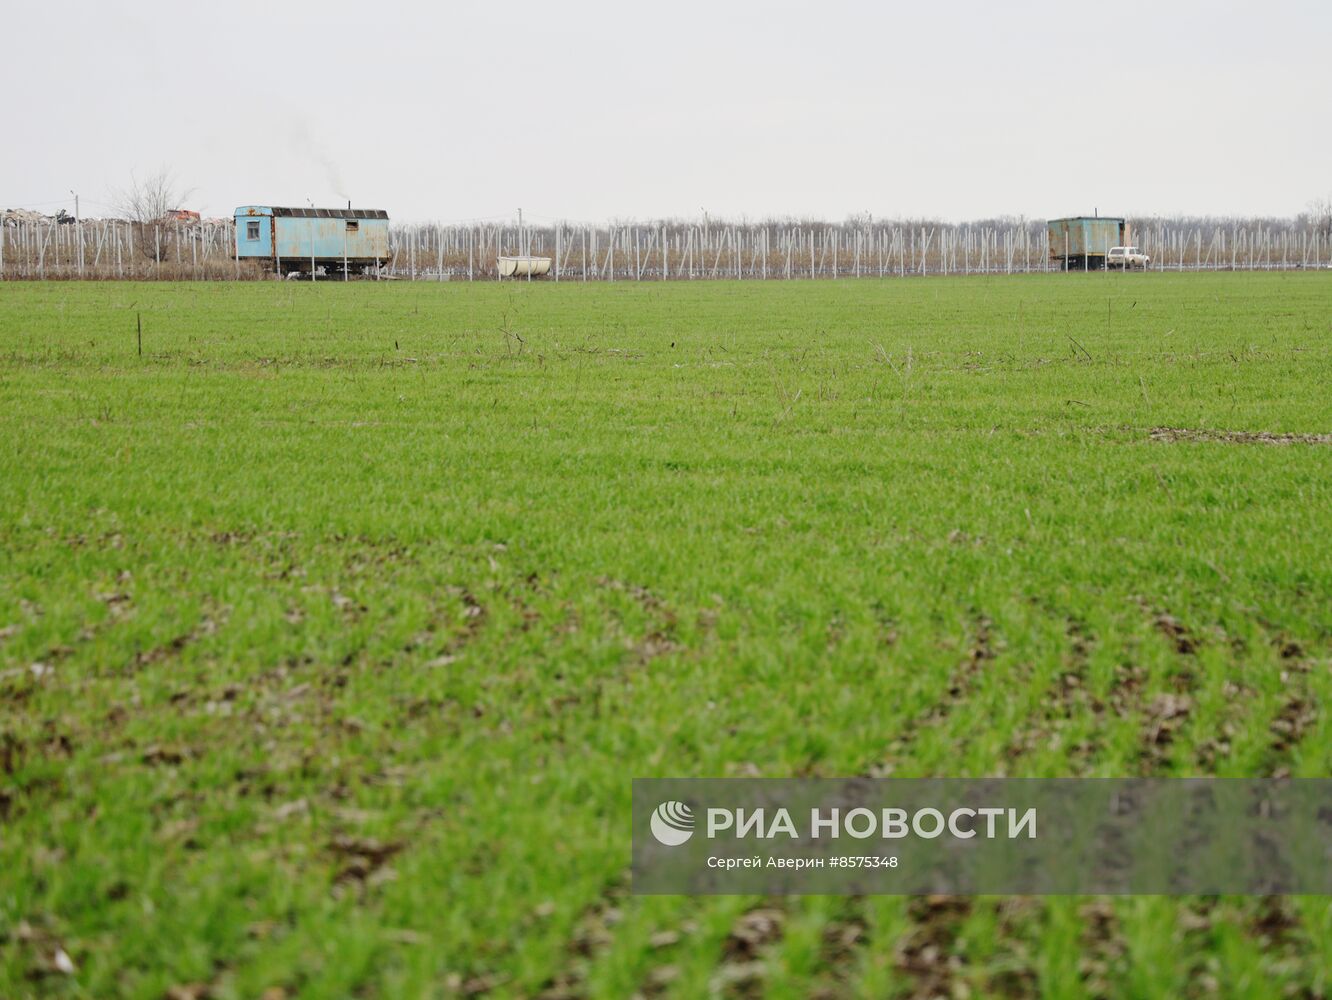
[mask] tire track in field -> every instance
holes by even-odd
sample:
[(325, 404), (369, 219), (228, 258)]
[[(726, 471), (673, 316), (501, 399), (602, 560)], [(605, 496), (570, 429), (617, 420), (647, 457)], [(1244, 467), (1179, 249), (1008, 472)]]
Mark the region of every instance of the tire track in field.
[[(770, 899), (746, 910), (735, 919), (721, 945), (719, 960), (709, 979), (708, 996), (755, 1000), (764, 996), (771, 955), (784, 939), (788, 913), (781, 899)], [(649, 969), (634, 996), (644, 998), (658, 997), (669, 991), (679, 972), (677, 966), (666, 964)], [(664, 931), (652, 936), (650, 944), (654, 949), (675, 946), (685, 935), (676, 931)]]
[[(1062, 732), (1073, 720), (1078, 713), (1088, 710), (1093, 700), (1087, 687), (1090, 652), (1096, 640), (1083, 620), (1071, 615), (1065, 617), (1065, 633), (1069, 647), (1063, 658), (1063, 666), (1052, 686), (1047, 688), (1042, 697), (1038, 718), (1025, 728), (1014, 734), (1002, 752), (1002, 758), (1010, 764), (1018, 762), (1044, 744), (1062, 739)], [(1075, 774), (1085, 771), (1094, 757), (1096, 748), (1093, 743), (1085, 742), (1068, 748)]]
[(818, 988), (813, 996), (819, 1000), (833, 1000), (854, 995), (855, 986), (853, 975), (866, 948), (868, 936), (868, 924), (865, 914), (865, 905), (862, 897), (848, 897), (841, 912), (823, 927), (819, 953), (819, 963), (825, 985)]
[[(954, 981), (959, 967), (952, 950), (966, 919), (970, 916), (974, 903), (969, 897), (939, 895), (915, 896), (908, 910), (910, 928), (894, 948), (893, 967), (911, 982), (910, 998), (953, 996)], [(1001, 642), (994, 633), (994, 623), (986, 614), (975, 611), (972, 620), (971, 637), (967, 651), (950, 675), (942, 697), (918, 716), (907, 720), (903, 731), (888, 745), (892, 758), (902, 758), (924, 731), (943, 725), (961, 702), (974, 692), (980, 678), (997, 657)], [(869, 767), (868, 776), (874, 778), (889, 777), (895, 769), (895, 762), (891, 759)]]
[(673, 608), (659, 596), (645, 586), (630, 583), (608, 576), (600, 576), (594, 582), (597, 587), (614, 592), (627, 594), (640, 606), (649, 624), (643, 636), (635, 641), (631, 637), (626, 643), (638, 665), (646, 665), (658, 658), (683, 649), (677, 638), (678, 618)]
[(1287, 777), (1290, 773), (1289, 764), (1303, 739), (1317, 724), (1319, 713), (1309, 688), (1309, 677), (1314, 665), (1301, 643), (1286, 636), (1276, 641), (1278, 655), (1282, 663), (1280, 679), (1286, 690), (1277, 714), (1268, 724), (1269, 748), (1273, 756), (1271, 775), (1275, 777)]
[(565, 959), (560, 969), (543, 982), (536, 994), (537, 1000), (583, 1000), (589, 995), (586, 983), (592, 962), (610, 947), (613, 937), (613, 927), (621, 921), (623, 900), (628, 896), (629, 872), (621, 872), (608, 882), (594, 901), (586, 906), (574, 922), (572, 931), (563, 948)]
[(1088, 995), (1096, 1000), (1108, 1000), (1115, 995), (1116, 984), (1123, 983), (1128, 971), (1128, 948), (1121, 921), (1112, 901), (1105, 897), (1098, 897), (1079, 907), (1078, 914), (1082, 922), (1082, 931), (1078, 938), (1082, 953), (1078, 963), (1079, 978)]
[(955, 951), (962, 927), (974, 911), (975, 902), (971, 897), (938, 895), (915, 896), (907, 908), (912, 925), (906, 936), (894, 947), (893, 966), (910, 981), (909, 997), (915, 998), (953, 997), (962, 965)]
[(768, 971), (768, 956), (784, 937), (787, 915), (784, 907), (776, 902), (768, 902), (744, 912), (734, 923), (723, 944), (722, 960), (709, 982), (711, 995), (746, 1000), (758, 1000), (765, 995), (764, 985)]
[(1144, 720), (1140, 732), (1140, 766), (1145, 774), (1155, 774), (1168, 764), (1177, 735), (1190, 722), (1199, 683), (1196, 655), (1203, 642), (1197, 633), (1167, 610), (1153, 609), (1145, 602), (1139, 602), (1146, 613), (1150, 614), (1153, 627), (1169, 641), (1184, 668), (1169, 679), (1173, 690), (1157, 693), (1144, 707)]
[[(922, 714), (906, 720), (899, 734), (889, 742), (887, 750), (892, 758), (901, 758), (917, 740), (922, 732), (942, 725), (950, 716), (958, 704), (974, 691), (977, 681), (997, 655), (998, 641), (993, 633), (993, 622), (987, 615), (976, 613), (972, 623), (972, 636), (968, 651), (950, 675), (943, 696), (925, 709)], [(865, 775), (872, 778), (889, 777), (896, 768), (895, 759), (889, 759), (869, 766)]]
[[(618, 874), (580, 914), (563, 949), (565, 961), (540, 987), (535, 995), (546, 1000), (580, 1000), (588, 995), (587, 980), (594, 961), (611, 946), (615, 927), (622, 918), (621, 906), (627, 894), (628, 872)], [(628, 595), (642, 610), (647, 620), (641, 639), (625, 635), (626, 669), (645, 666), (655, 659), (684, 649), (677, 639), (678, 616), (673, 608), (650, 588), (603, 576), (594, 582), (601, 589)], [(446, 640), (442, 656), (431, 662), (450, 662), (481, 633), (482, 625), (491, 619), (489, 611), (467, 588), (450, 588), (464, 605), (464, 625)], [(605, 686), (623, 679), (623, 672), (598, 673), (570, 693), (547, 700), (546, 709), (552, 716), (586, 703), (594, 716), (599, 712)], [(505, 592), (517, 615), (516, 629), (525, 632), (536, 626), (542, 616), (528, 604), (529, 593), (545, 594), (538, 575), (530, 573)], [(461, 992), (482, 995), (504, 985), (503, 981), (481, 972), (464, 981)], [(577, 612), (567, 608), (565, 621), (550, 623), (554, 636), (578, 630)], [(669, 980), (659, 971), (657, 984), (644, 991), (648, 995), (665, 987)], [(601, 610), (612, 616), (614, 609), (607, 605)], [(431, 644), (430, 635), (421, 639), (427, 645)]]

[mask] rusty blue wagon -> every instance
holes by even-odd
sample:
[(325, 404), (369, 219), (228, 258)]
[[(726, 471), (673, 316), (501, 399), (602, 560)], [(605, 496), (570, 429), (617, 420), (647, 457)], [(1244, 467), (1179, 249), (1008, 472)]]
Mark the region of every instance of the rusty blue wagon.
[(1061, 270), (1097, 270), (1105, 268), (1107, 255), (1112, 247), (1124, 246), (1128, 243), (1129, 227), (1125, 218), (1107, 217), (1077, 217), (1051, 220), (1046, 223), (1050, 257)]
[(235, 248), (237, 259), (261, 261), (268, 270), (284, 276), (298, 273), (309, 277), (321, 270), (327, 275), (345, 277), (376, 268), (389, 257), (389, 222), (387, 212), (379, 209), (305, 208), (264, 206), (242, 206), (235, 210)]

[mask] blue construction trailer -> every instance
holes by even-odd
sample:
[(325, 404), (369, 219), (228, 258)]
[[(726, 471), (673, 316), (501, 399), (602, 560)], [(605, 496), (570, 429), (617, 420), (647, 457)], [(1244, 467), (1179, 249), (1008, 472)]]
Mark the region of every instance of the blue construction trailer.
[(1108, 252), (1113, 247), (1127, 245), (1129, 240), (1129, 226), (1126, 219), (1119, 217), (1074, 217), (1050, 220), (1046, 223), (1050, 258), (1062, 270), (1099, 270), (1105, 268)]
[(387, 211), (374, 209), (306, 208), (262, 206), (242, 206), (235, 210), (236, 258), (261, 261), (267, 269), (280, 275), (299, 274), (310, 276), (322, 269), (326, 275), (349, 276), (377, 267), (389, 257), (389, 223)]

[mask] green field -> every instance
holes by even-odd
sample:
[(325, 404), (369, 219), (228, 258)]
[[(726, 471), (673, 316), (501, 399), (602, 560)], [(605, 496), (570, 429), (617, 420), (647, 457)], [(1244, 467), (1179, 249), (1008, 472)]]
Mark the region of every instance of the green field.
[(573, 284), (0, 284), (0, 996), (179, 997), (661, 996), (1327, 996), (1332, 989), (1332, 905), (1325, 898), (633, 898), (628, 881), (630, 779), (637, 776), (1332, 775), (1332, 298), (1332, 275), (1133, 274), (769, 283)]

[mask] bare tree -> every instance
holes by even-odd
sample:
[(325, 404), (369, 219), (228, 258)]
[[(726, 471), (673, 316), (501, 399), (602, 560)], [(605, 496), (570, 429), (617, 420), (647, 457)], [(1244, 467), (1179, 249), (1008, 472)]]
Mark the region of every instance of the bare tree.
[(162, 220), (186, 198), (190, 196), (193, 190), (180, 188), (170, 170), (164, 167), (142, 179), (132, 174), (130, 184), (126, 187), (113, 192), (113, 202), (119, 213), (129, 221), (144, 223)]
[(142, 179), (131, 173), (130, 185), (112, 192), (112, 201), (120, 215), (133, 224), (135, 242), (149, 259), (159, 262), (166, 259), (170, 243), (177, 234), (178, 227), (171, 224), (170, 215), (192, 193), (192, 189), (181, 189), (169, 168), (163, 167)]
[(1315, 231), (1320, 233), (1325, 237), (1332, 238), (1332, 195), (1324, 198), (1310, 201), (1308, 207), (1308, 218)]

